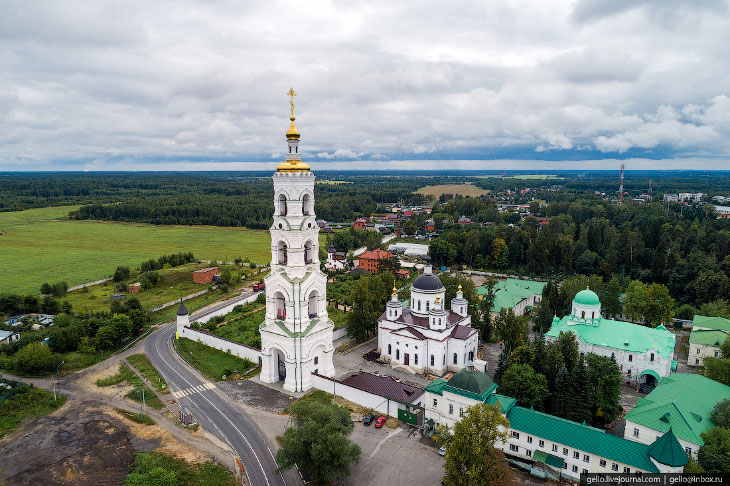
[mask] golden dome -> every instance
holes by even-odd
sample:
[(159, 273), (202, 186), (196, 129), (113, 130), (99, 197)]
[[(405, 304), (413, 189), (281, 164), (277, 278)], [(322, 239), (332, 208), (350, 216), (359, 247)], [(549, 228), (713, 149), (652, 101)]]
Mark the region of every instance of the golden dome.
[(394, 285), (392, 290), (392, 294), (393, 296), (397, 296), (397, 290), (395, 285)]
[(277, 166), (277, 172), (305, 172), (310, 170), (310, 166), (302, 161), (300, 160), (288, 160), (283, 162)]
[(300, 135), (300, 133), (296, 127), (294, 122), (295, 118), (293, 115), (291, 117), (290, 115), (291, 125), (289, 129), (286, 133), (287, 140), (288, 139), (299, 139)]

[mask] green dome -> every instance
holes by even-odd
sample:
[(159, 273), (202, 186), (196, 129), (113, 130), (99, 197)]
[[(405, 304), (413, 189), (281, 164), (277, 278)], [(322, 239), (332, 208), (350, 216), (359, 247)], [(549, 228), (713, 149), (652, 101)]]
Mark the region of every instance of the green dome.
[(590, 306), (600, 305), (600, 300), (596, 293), (588, 289), (586, 289), (577, 293), (577, 294), (572, 302), (583, 305)]
[(448, 381), (448, 386), (461, 389), (478, 395), (481, 395), (490, 389), (494, 384), (492, 380), (484, 373), (477, 371), (470, 371), (466, 369), (462, 369), (451, 378)]

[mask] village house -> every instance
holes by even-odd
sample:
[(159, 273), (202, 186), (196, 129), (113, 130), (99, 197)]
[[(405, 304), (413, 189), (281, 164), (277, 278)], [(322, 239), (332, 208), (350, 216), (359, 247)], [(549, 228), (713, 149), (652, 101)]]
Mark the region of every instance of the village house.
[(202, 284), (206, 284), (211, 283), (218, 274), (218, 267), (210, 267), (198, 270), (192, 272), (193, 278), (194, 283)]
[(365, 270), (371, 273), (379, 273), (379, 269), (380, 261), (392, 258), (392, 254), (386, 251), (377, 248), (374, 250), (368, 250), (361, 254), (358, 259), (358, 268)]
[(21, 336), (20, 332), (12, 331), (8, 331), (0, 330), (0, 346), (7, 345), (19, 340)]

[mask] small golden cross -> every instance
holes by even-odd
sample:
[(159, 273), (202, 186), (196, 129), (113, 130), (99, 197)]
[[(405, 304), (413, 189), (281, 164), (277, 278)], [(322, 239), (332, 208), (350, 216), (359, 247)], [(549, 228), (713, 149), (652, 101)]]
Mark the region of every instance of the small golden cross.
[(287, 93), (290, 97), (291, 112), (291, 116), (294, 116), (294, 108), (295, 106), (293, 102), (293, 98), (298, 94), (292, 89), (294, 88), (290, 88), (290, 89)]

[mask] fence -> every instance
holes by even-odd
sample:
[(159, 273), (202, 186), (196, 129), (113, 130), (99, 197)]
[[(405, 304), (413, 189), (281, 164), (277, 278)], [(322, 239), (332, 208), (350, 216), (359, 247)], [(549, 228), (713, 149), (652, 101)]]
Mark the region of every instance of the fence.
[(352, 387), (346, 385), (339, 381), (318, 374), (312, 373), (311, 377), (313, 387), (331, 394), (342, 397), (349, 401), (362, 406), (365, 408), (374, 410), (387, 416), (398, 417), (398, 409), (405, 409), (405, 405), (397, 401)]
[(261, 354), (260, 350), (223, 338), (189, 328), (189, 327), (178, 328), (179, 337), (184, 337), (195, 341), (199, 341), (208, 346), (225, 352), (229, 352), (233, 355), (243, 359), (247, 359), (256, 364), (260, 363), (261, 359)]

